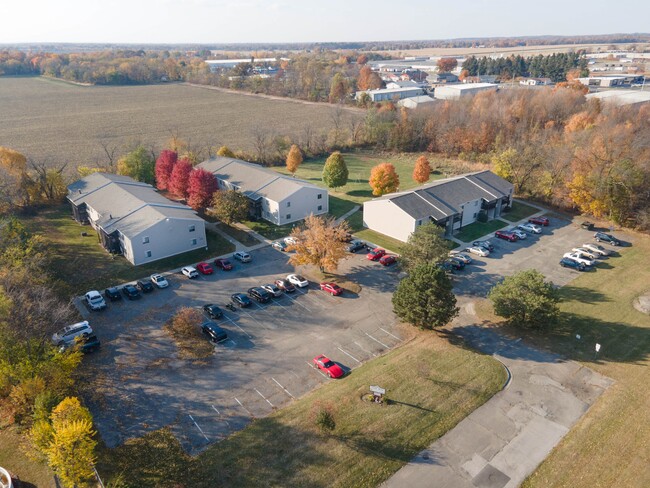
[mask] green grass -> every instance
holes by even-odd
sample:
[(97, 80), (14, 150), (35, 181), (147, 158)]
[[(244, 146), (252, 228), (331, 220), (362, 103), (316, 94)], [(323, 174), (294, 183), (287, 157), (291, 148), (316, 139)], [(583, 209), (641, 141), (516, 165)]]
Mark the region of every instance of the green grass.
[(337, 219), (353, 209), (357, 204), (353, 201), (338, 197), (331, 194), (329, 196), (329, 215)]
[(475, 222), (464, 227), (454, 237), (464, 242), (471, 242), (479, 238), (494, 232), (507, 226), (508, 224), (498, 219), (497, 219), (486, 222)]
[(236, 227), (230, 226), (222, 223), (217, 227), (222, 231), (239, 242), (245, 246), (249, 247), (254, 246), (261, 242), (249, 233)]
[[(163, 431), (141, 439), (129, 441), (125, 446), (101, 453), (99, 470), (105, 481), (110, 481), (114, 473), (128, 471), (130, 486), (147, 487), (182, 481), (184, 485), (198, 488), (223, 486), (236, 487), (263, 486), (303, 487), (375, 487), (410, 460), (414, 455), (446, 432), (500, 389), (506, 376), (502, 366), (493, 359), (453, 345), (433, 332), (423, 332), (407, 344), (354, 370), (352, 374), (342, 380), (329, 382), (283, 409), (254, 422), (247, 428), (212, 446), (194, 460), (180, 453), (176, 441)], [(319, 408), (331, 409), (336, 423), (336, 429), (329, 435), (319, 433), (315, 426), (314, 415)], [(389, 405), (381, 406), (362, 402), (361, 395), (368, 393), (370, 384), (378, 384), (387, 389)]]
[(56, 486), (54, 481), (53, 474), (46, 464), (32, 460), (25, 453), (22, 447), (24, 440), (17, 431), (15, 427), (10, 427), (0, 431), (0, 466), (8, 470), (20, 478), (23, 483), (21, 486), (42, 488), (53, 488)]
[(502, 213), (501, 218), (502, 218), (511, 222), (517, 222), (534, 214), (540, 211), (539, 209), (516, 201), (513, 202), (511, 210), (505, 213)]
[[(614, 379), (616, 383), (610, 387), (524, 484), (525, 488), (559, 487), (584, 488), (618, 486), (629, 488), (640, 488), (650, 486), (650, 413), (648, 392), (650, 364), (650, 317), (632, 308), (633, 299), (650, 290), (650, 236), (636, 235), (633, 247), (619, 249), (620, 256), (613, 256), (599, 264), (596, 271), (579, 274), (575, 280), (561, 289), (563, 317), (547, 333), (534, 333), (518, 330), (513, 332), (518, 337), (524, 336), (537, 345), (557, 352), (568, 358), (576, 360), (606, 376)], [(594, 348), (596, 343), (603, 345), (600, 354), (596, 358)], [(575, 337), (577, 333), (582, 337), (579, 341)]]
[[(98, 289), (147, 276), (153, 273), (176, 268), (233, 251), (234, 247), (225, 239), (213, 232), (206, 232), (208, 251), (203, 248), (140, 266), (134, 266), (121, 256), (111, 256), (100, 245), (95, 231), (90, 226), (82, 226), (72, 219), (68, 205), (40, 209), (37, 215), (21, 218), (30, 231), (43, 234), (47, 237), (53, 275), (64, 285), (60, 291), (64, 294), (80, 294), (92, 289)], [(82, 231), (89, 234), (85, 237), (81, 236)]]
[(299, 224), (299, 222), (280, 226), (274, 224), (265, 220), (260, 219), (256, 221), (243, 221), (242, 223), (264, 237), (271, 240), (275, 240), (289, 235), (295, 225)]

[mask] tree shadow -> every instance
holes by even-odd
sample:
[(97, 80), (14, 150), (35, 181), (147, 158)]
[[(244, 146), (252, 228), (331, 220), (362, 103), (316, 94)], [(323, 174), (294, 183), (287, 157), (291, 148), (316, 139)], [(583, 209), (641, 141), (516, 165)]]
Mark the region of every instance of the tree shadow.
[(345, 193), (348, 195), (354, 197), (373, 198), (372, 189), (367, 189), (369, 190), (352, 190)]
[(395, 404), (401, 405), (428, 412), (433, 413), (435, 413), (435, 410), (404, 402), (391, 398), (385, 399), (388, 406)]
[(593, 289), (576, 286), (569, 284), (562, 287), (560, 292), (564, 295), (569, 297), (573, 300), (579, 301), (579, 302), (592, 304), (605, 302), (611, 300), (606, 295)]

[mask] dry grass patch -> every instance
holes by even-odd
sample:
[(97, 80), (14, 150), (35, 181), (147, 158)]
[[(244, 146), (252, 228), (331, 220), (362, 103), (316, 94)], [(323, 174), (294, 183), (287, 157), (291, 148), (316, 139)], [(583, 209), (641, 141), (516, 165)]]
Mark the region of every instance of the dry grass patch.
[(214, 355), (214, 347), (203, 335), (199, 327), (205, 320), (202, 313), (198, 309), (187, 307), (182, 307), (176, 313), (162, 328), (171, 336), (179, 350), (179, 357), (183, 359), (204, 359)]

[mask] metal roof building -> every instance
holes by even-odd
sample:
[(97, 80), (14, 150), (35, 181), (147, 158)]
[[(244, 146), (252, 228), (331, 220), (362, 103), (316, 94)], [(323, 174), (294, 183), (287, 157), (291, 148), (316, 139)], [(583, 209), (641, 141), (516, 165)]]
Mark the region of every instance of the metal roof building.
[(632, 90), (614, 89), (612, 90), (603, 91), (586, 95), (586, 99), (598, 99), (606, 103), (609, 103), (620, 106), (631, 105), (636, 105), (650, 102), (650, 88), (648, 91), (642, 90)]
[(462, 84), (458, 84), (439, 86), (434, 89), (434, 98), (450, 100), (457, 99), (467, 96), (472, 96), (483, 91), (495, 91), (499, 88), (497, 84), (489, 83), (466, 83)]

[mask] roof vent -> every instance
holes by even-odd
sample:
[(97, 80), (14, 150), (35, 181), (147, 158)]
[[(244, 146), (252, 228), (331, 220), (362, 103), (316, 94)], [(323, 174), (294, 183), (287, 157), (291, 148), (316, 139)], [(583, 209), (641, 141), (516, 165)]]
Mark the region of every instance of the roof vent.
[(113, 219), (112, 214), (109, 214), (109, 219)]

